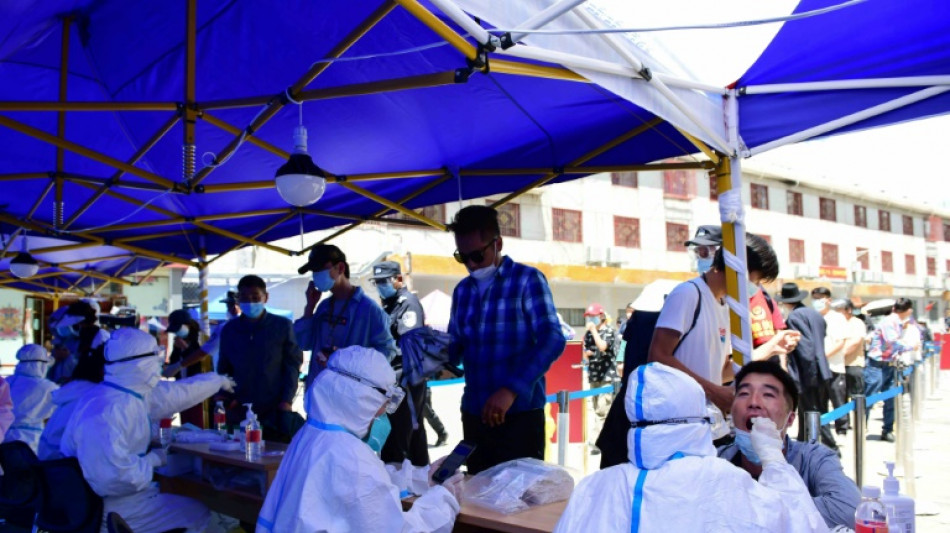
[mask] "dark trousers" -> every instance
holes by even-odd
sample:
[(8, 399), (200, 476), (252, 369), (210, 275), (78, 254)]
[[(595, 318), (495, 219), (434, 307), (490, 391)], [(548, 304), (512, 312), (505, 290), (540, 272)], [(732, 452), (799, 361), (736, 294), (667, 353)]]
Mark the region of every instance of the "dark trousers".
[[(406, 388), (406, 396), (394, 413), (388, 416), (392, 427), (390, 434), (380, 453), (380, 457), (384, 463), (401, 463), (408, 458), (414, 466), (424, 466), (429, 464), (427, 436), (422, 421), (422, 408), (427, 387), (425, 382)], [(417, 428), (413, 429), (414, 418)]]
[(850, 399), (857, 394), (864, 394), (865, 389), (864, 378), (864, 366), (845, 366), (846, 371), (845, 375), (846, 379), (846, 387), (849, 399)]
[(424, 418), (436, 433), (439, 438), (447, 434), (444, 425), (432, 407), (431, 400), (431, 389), (426, 386), (425, 399), (422, 409)]
[[(800, 398), (798, 414), (799, 418), (799, 429), (798, 440), (804, 442), (806, 441), (805, 429), (807, 424), (806, 422), (805, 413), (809, 411), (815, 411), (821, 413), (825, 413), (828, 401), (828, 388), (825, 382), (813, 385), (802, 385), (800, 393)], [(829, 425), (820, 425), (820, 442), (833, 449), (837, 450), (837, 445)]]
[(475, 474), (498, 464), (518, 458), (533, 458), (544, 460), (544, 413), (542, 408), (528, 411), (506, 414), (504, 423), (499, 426), (491, 427), (482, 423), (480, 415), (462, 413), (464, 440), (474, 443), (477, 446), (466, 462), (469, 474)]
[[(833, 407), (837, 408), (847, 403), (847, 399), (846, 378), (845, 374), (839, 373), (834, 373), (834, 377), (829, 383), (829, 394)], [(845, 414), (834, 421), (835, 429), (840, 432), (850, 429), (849, 416)]]

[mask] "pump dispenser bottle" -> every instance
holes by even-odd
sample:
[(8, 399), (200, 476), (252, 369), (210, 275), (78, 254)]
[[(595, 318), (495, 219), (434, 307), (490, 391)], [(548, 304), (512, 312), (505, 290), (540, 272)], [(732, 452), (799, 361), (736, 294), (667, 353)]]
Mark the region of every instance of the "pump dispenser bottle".
[(880, 502), (891, 509), (890, 531), (894, 533), (915, 533), (915, 504), (914, 500), (906, 495), (899, 493), (900, 487), (899, 482), (894, 475), (894, 463), (889, 461), (885, 461), (885, 465), (888, 471), (888, 475), (883, 482), (884, 492)]

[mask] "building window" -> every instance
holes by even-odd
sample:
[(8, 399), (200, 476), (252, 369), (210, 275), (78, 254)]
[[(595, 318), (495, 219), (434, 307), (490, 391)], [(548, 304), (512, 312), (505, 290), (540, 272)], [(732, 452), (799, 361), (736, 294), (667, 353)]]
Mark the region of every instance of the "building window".
[(803, 240), (795, 239), (789, 239), (789, 254), (790, 262), (795, 263), (805, 263), (805, 244)]
[(857, 247), (856, 252), (857, 262), (859, 262), (862, 270), (870, 270), (869, 259), (869, 251), (867, 248)]
[(681, 252), (685, 252), (686, 250), (685, 242), (690, 239), (690, 237), (688, 225), (666, 222), (666, 229), (667, 251)]
[(710, 192), (709, 196), (710, 200), (718, 200), (718, 175), (714, 172), (710, 172), (708, 175), (709, 186)]
[(501, 236), (521, 238), (520, 210), (520, 206), (516, 203), (506, 203), (496, 207)]
[(575, 327), (584, 327), (585, 325), (584, 308), (568, 308), (557, 310), (568, 325)]
[(635, 218), (614, 216), (614, 224), (615, 246), (633, 248), (640, 248), (640, 235), (639, 220)]
[(915, 256), (912, 254), (905, 254), (905, 270), (906, 274), (911, 275), (915, 275), (916, 271)]
[(913, 217), (908, 215), (902, 215), (902, 224), (903, 234), (907, 236), (914, 236), (914, 230)]
[(948, 259), (945, 266), (946, 268), (946, 272), (950, 273), (950, 259)]
[(891, 232), (890, 214), (889, 211), (879, 210), (879, 231)]
[(836, 221), (836, 204), (835, 200), (826, 198), (819, 198), (820, 215), (820, 219), (833, 222)]
[(936, 257), (926, 257), (927, 269), (927, 276), (936, 276), (937, 274)]
[[(446, 223), (446, 208), (445, 204), (439, 204), (418, 209), (415, 209), (414, 211), (436, 222), (442, 223)], [(416, 221), (416, 219), (410, 216), (400, 212), (396, 212), (385, 216), (385, 218), (389, 218), (395, 220)], [(434, 229), (430, 226), (419, 226), (428, 229)]]
[(582, 215), (581, 211), (553, 208), (553, 237), (555, 241), (579, 243), (583, 241), (582, 222)]
[(663, 172), (664, 178), (664, 196), (680, 199), (691, 199), (695, 194), (695, 182), (693, 170), (667, 170)]
[(893, 256), (892, 252), (886, 251), (882, 251), (881, 256), (882, 267), (881, 268), (883, 272), (893, 273)]
[(612, 185), (634, 188), (638, 188), (638, 176), (637, 172), (615, 172), (611, 174), (611, 181)]
[(769, 210), (768, 191), (768, 187), (765, 185), (756, 184), (750, 184), (751, 200), (751, 206), (754, 208)]
[(867, 228), (867, 212), (865, 206), (855, 205), (854, 208), (854, 220), (855, 226)]
[(947, 242), (950, 242), (950, 222), (943, 222), (943, 240)]
[(838, 266), (838, 245), (834, 244), (822, 243), (822, 253), (821, 266)]
[(803, 210), (802, 193), (791, 191), (787, 191), (786, 195), (787, 197), (787, 213), (791, 215), (803, 216)]

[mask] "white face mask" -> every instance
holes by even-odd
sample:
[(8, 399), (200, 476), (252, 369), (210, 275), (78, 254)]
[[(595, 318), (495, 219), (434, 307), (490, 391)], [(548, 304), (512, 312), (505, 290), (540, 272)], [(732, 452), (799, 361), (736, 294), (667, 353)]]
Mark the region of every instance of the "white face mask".
[(175, 332), (175, 336), (181, 338), (185, 338), (189, 335), (190, 331), (188, 326), (187, 325), (183, 325)]
[(812, 305), (815, 310), (820, 312), (824, 310), (826, 306), (826, 300), (824, 299), (813, 300)]

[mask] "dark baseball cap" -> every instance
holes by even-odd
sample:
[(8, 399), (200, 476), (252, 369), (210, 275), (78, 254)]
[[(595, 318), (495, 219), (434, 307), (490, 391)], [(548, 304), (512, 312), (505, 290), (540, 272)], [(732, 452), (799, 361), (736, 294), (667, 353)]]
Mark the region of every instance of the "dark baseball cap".
[(720, 246), (722, 243), (722, 236), (721, 227), (718, 225), (701, 225), (698, 228), (693, 238), (684, 243), (685, 246), (695, 245), (716, 246)]
[(394, 261), (384, 261), (373, 264), (372, 278), (377, 279), (386, 279), (401, 275), (401, 269), (399, 263)]
[(168, 317), (168, 325), (166, 329), (170, 333), (174, 333), (178, 331), (184, 323), (191, 318), (187, 310), (183, 309), (179, 309), (170, 313)]
[(337, 263), (346, 261), (346, 256), (339, 248), (334, 245), (324, 244), (320, 244), (311, 249), (308, 258), (308, 262), (298, 269), (298, 273), (302, 274), (309, 271), (318, 271), (322, 269), (327, 262)]

